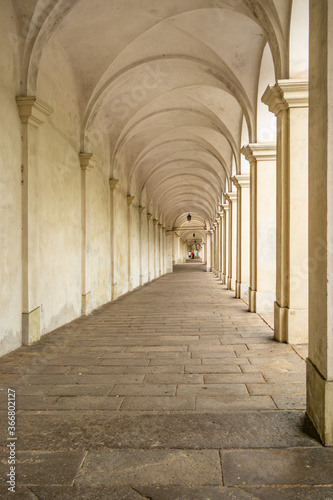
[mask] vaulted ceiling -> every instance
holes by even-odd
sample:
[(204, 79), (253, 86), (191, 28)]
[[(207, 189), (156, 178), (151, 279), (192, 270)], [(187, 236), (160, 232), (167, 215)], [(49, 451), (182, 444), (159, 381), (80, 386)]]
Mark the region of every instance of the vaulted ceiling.
[(292, 0), (39, 0), (14, 0), (19, 21), (26, 26), (28, 36), (24, 49), (22, 91), (32, 95), (38, 92), (38, 70), (44, 47), (52, 40), (61, 45), (66, 53), (76, 79), (82, 124), (81, 147), (85, 151), (94, 146), (89, 141), (89, 133), (97, 123), (101, 124), (110, 144), (112, 176), (122, 169), (126, 170), (128, 193), (145, 199), (147, 210), (153, 213), (169, 228), (186, 224), (186, 213), (191, 212), (197, 225), (209, 227), (224, 193), (230, 189), (230, 176), (240, 172), (240, 154), (241, 140), (244, 125), (250, 142), (256, 142), (256, 112), (258, 97), (258, 81), (264, 47), (269, 44), (277, 78), (288, 78), (288, 37)]

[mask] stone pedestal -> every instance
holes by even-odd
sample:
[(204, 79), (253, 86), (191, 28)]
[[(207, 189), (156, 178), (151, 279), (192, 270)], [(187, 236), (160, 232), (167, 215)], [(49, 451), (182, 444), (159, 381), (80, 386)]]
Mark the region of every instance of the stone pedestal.
[(31, 96), (17, 97), (17, 104), (22, 126), (22, 308), (22, 341), (26, 346), (40, 339), (41, 329), (41, 299), (39, 295), (39, 218), (38, 195), (39, 188), (38, 183), (38, 129), (53, 112), (53, 108), (37, 97)]
[(276, 294), (276, 144), (251, 144), (242, 148), (242, 153), (250, 163), (250, 276), (249, 299), (249, 311), (259, 313), (273, 313)]
[(263, 95), (262, 100), (277, 117), (277, 247), (276, 298), (274, 314), (274, 325), (275, 339), (281, 342), (294, 343), (305, 343), (308, 339), (308, 167), (308, 82), (304, 80), (279, 80), (276, 84), (267, 88)]
[(333, 104), (333, 4), (329, 1), (320, 2), (310, 0), (310, 88), (309, 131), (311, 140), (309, 146), (309, 357), (307, 361), (307, 413), (314, 424), (325, 446), (333, 446), (333, 161), (333, 118), (332, 114)]
[(232, 180), (237, 188), (237, 201), (238, 205), (237, 210), (237, 234), (236, 283), (236, 298), (242, 298), (248, 296), (250, 278), (249, 276), (250, 272), (249, 268), (250, 258), (250, 188), (250, 176), (246, 174), (233, 176)]

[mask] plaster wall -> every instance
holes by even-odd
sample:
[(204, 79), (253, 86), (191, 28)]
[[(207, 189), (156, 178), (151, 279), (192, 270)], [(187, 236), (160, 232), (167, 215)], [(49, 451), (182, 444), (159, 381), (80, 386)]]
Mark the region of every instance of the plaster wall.
[(0, 338), (0, 356), (20, 346), (22, 337), (22, 293), (21, 238), (21, 146), (20, 121), (15, 99), (19, 92), (18, 53), (18, 46), (14, 43), (17, 32), (12, 9), (10, 2), (2, 2), (0, 21), (0, 43), (1, 47), (0, 68), (0, 103), (2, 119), (0, 121), (0, 315), (1, 319)]
[(39, 239), (39, 274), (38, 293), (41, 305), (41, 335), (81, 315), (81, 180), (81, 169), (78, 156), (79, 146), (79, 116), (74, 79), (63, 49), (55, 43), (50, 43), (44, 50), (40, 68), (38, 83), (38, 96), (55, 109), (38, 131), (38, 217)]

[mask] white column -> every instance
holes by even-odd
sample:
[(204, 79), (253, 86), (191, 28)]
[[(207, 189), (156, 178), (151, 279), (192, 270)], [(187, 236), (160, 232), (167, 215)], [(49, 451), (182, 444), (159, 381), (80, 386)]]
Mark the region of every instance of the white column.
[(229, 219), (228, 258), (228, 269), (227, 288), (231, 290), (235, 291), (236, 287), (236, 268), (237, 246), (237, 192), (231, 192), (225, 194), (225, 195), (229, 202)]
[(224, 249), (223, 245), (224, 229), (224, 224), (225, 224), (224, 220), (224, 216), (225, 214), (223, 209), (222, 206), (220, 207), (222, 211), (219, 212), (220, 221), (219, 242), (220, 253), (219, 258), (219, 278), (222, 282), (223, 284), (223, 269)]
[(158, 229), (158, 221), (157, 219), (153, 219), (153, 232), (154, 252), (154, 278), (155, 280), (158, 276)]
[(143, 270), (144, 266), (143, 245), (143, 228), (142, 219), (145, 208), (145, 207), (140, 206), (138, 207), (139, 215), (139, 252), (140, 272), (139, 283), (141, 287), (143, 284)]
[(82, 300), (81, 311), (82, 315), (87, 315), (92, 311), (90, 283), (90, 273), (88, 255), (87, 249), (89, 245), (89, 228), (88, 217), (87, 196), (87, 192), (89, 184), (90, 171), (96, 166), (98, 159), (96, 156), (90, 153), (80, 153), (79, 155), (81, 167), (81, 229), (82, 233), (81, 246), (82, 244), (81, 253), (81, 269), (82, 271), (81, 276)]
[(247, 297), (249, 288), (250, 278), (250, 176), (247, 174), (233, 176), (232, 180), (237, 188), (237, 238), (236, 279), (236, 297), (239, 298)]
[(152, 280), (152, 272), (153, 267), (152, 260), (152, 246), (153, 230), (151, 222), (152, 216), (152, 214), (148, 213), (147, 214), (147, 224), (148, 254), (148, 282)]
[(38, 169), (39, 169), (37, 152), (38, 142), (38, 129), (53, 112), (53, 108), (37, 97), (28, 96), (24, 97), (17, 97), (17, 104), (22, 126), (22, 308), (22, 341), (26, 346), (40, 339), (41, 325), (41, 300), (39, 286), (39, 269), (40, 265), (39, 252), (39, 220), (38, 197)]
[(211, 256), (211, 244), (212, 232), (211, 230), (207, 230), (206, 235), (206, 258), (207, 268), (207, 272), (211, 272), (212, 267)]
[(276, 84), (267, 88), (263, 95), (262, 100), (277, 117), (277, 249), (276, 298), (274, 316), (274, 332), (276, 340), (289, 343), (305, 343), (308, 339), (308, 82), (304, 80), (279, 80)]
[(223, 249), (222, 254), (223, 252), (222, 269), (222, 283), (227, 285), (228, 275), (229, 263), (228, 258), (229, 260), (229, 202), (222, 205), (224, 213), (223, 237)]
[(325, 446), (333, 446), (333, 117), (332, 113), (333, 105), (333, 6), (331, 1), (310, 0), (310, 85), (309, 132), (310, 136), (309, 159), (309, 356), (307, 362), (307, 412), (315, 426)]
[(116, 225), (115, 216), (115, 197), (114, 192), (119, 182), (119, 179), (109, 179), (110, 191), (110, 240), (111, 268), (111, 300), (115, 300), (117, 297), (117, 278), (116, 271), (117, 273), (116, 264), (116, 255), (115, 232), (115, 223)]
[(133, 196), (128, 195), (127, 197), (128, 215), (127, 221), (128, 231), (128, 290), (131, 291), (133, 290), (132, 264), (132, 255), (133, 251), (132, 246), (132, 237), (131, 222), (132, 224), (131, 218), (132, 220), (131, 213), (131, 208), (135, 197)]
[(276, 144), (251, 144), (242, 148), (242, 153), (250, 163), (250, 276), (249, 299), (249, 311), (259, 313), (273, 313), (276, 294)]

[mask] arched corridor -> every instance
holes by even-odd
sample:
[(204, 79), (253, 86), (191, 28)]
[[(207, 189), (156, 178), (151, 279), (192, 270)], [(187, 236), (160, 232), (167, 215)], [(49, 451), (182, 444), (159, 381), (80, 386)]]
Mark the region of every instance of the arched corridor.
[[(176, 267), (174, 272), (134, 292), (104, 306), (93, 313), (47, 335), (38, 343), (5, 356), (2, 368), (4, 381), (16, 390), (19, 409), (17, 416), (20, 484), (23, 497), (28, 499), (31, 491), (39, 499), (62, 498), (154, 499), (193, 498), (204, 499), (213, 498), (262, 499), (329, 498), (332, 494), (333, 450), (323, 448), (309, 420), (304, 416), (305, 400), (305, 347), (280, 344), (272, 339), (272, 330), (258, 315), (249, 313), (246, 306), (201, 265), (188, 263)], [(2, 409), (6, 404), (6, 394), (2, 395)]]
[[(55, 381), (65, 376), (80, 388), (85, 377), (95, 377), (97, 396), (113, 412), (223, 412), (243, 411), (274, 412), (298, 411), (311, 421), (324, 447), (333, 446), (333, 311), (332, 110), (332, 42), (333, 6), (331, 0), (20, 0), (2, 0), (0, 20), (0, 102), (3, 118), (0, 122), (0, 362), (4, 367), (4, 390), (11, 379), (6, 359), (36, 359), (47, 367), (54, 354), (61, 372), (47, 375)], [(60, 405), (80, 404), (87, 400), (47, 394), (51, 412), (73, 412)], [(103, 367), (113, 381), (132, 376), (133, 383), (113, 383), (113, 390), (126, 390), (127, 394), (97, 394), (104, 378)], [(123, 359), (141, 359), (133, 374), (126, 373)], [(153, 347), (173, 346), (171, 352), (148, 350), (150, 337)], [(155, 394), (135, 394), (140, 385)], [(135, 345), (122, 342), (135, 332)]]

